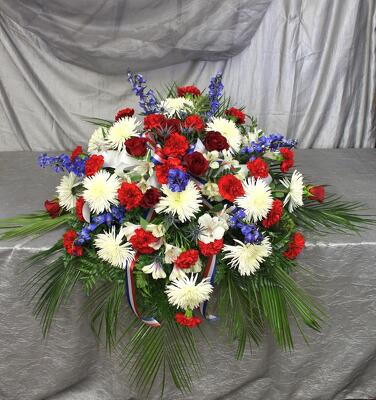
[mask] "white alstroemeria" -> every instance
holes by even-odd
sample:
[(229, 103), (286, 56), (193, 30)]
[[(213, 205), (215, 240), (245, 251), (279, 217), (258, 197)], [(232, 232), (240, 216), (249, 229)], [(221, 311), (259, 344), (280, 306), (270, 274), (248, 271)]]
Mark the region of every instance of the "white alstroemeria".
[(141, 122), (134, 117), (124, 117), (115, 122), (114, 125), (109, 128), (108, 133), (106, 137), (106, 142), (109, 148), (115, 149), (119, 151), (123, 150), (125, 147), (125, 141), (130, 138), (134, 136), (138, 136), (138, 132)]
[(263, 132), (260, 128), (259, 130), (257, 127), (252, 130), (253, 131), (247, 132), (247, 134), (242, 136), (242, 142), (244, 146), (246, 146), (253, 142), (256, 142)]
[(88, 153), (90, 154), (94, 154), (107, 150), (108, 148), (105, 138), (105, 132), (107, 132), (107, 128), (100, 127), (95, 130), (90, 139), (88, 145)]
[(143, 268), (142, 266), (142, 271), (146, 274), (152, 274), (152, 278), (155, 279), (162, 279), (166, 278), (166, 274), (162, 266), (159, 262), (155, 261), (153, 263), (146, 265)]
[(187, 272), (192, 273), (197, 273), (202, 271), (202, 263), (200, 259), (198, 259), (196, 263), (194, 265), (187, 269)]
[(77, 198), (77, 194), (75, 193), (75, 189), (80, 183), (76, 175), (71, 171), (68, 176), (63, 176), (59, 184), (56, 189), (58, 197), (59, 205), (63, 208), (69, 211), (75, 207)]
[(182, 278), (186, 277), (186, 273), (187, 272), (185, 269), (179, 268), (174, 265), (172, 271), (169, 276), (169, 280), (172, 281), (179, 279), (184, 279)]
[(164, 236), (166, 232), (165, 225), (164, 227), (163, 223), (157, 224), (151, 224), (149, 223), (146, 230), (151, 232), (155, 237), (159, 238)]
[(207, 160), (211, 169), (217, 169), (220, 167), (220, 163), (221, 161), (219, 152), (215, 150), (215, 151), (208, 152), (204, 154), (204, 156)]
[(222, 198), (219, 192), (218, 184), (213, 182), (208, 181), (201, 189), (201, 191), (203, 195), (209, 198), (209, 200), (220, 201), (222, 200)]
[(287, 195), (284, 200), (284, 205), (288, 204), (289, 212), (293, 212), (297, 207), (303, 206), (303, 198), (304, 188), (303, 175), (296, 170), (292, 173), (291, 181), (287, 178), (285, 178), (280, 181), (283, 186), (289, 190)]
[(136, 230), (137, 229), (141, 227), (140, 225), (137, 225), (130, 222), (125, 222), (123, 228), (124, 234), (127, 238), (127, 240), (131, 240), (130, 239), (134, 234)]
[(163, 101), (161, 102), (161, 106), (164, 114), (168, 116), (169, 117), (173, 117), (174, 115), (179, 116), (180, 116), (181, 112), (185, 112), (188, 111), (194, 107), (194, 103), (191, 100), (184, 97), (178, 97), (176, 98), (167, 98)]
[[(148, 231), (152, 233), (154, 237), (158, 238), (162, 238), (164, 236), (165, 232), (165, 228), (163, 224), (153, 224), (149, 223), (146, 227), (145, 231)], [(128, 240), (134, 235), (136, 230), (142, 227), (138, 224), (134, 224), (130, 222), (126, 222), (123, 227), (123, 229), (124, 233)], [(160, 247), (159, 241), (158, 244), (149, 245), (152, 247), (156, 249), (155, 245), (156, 246)]]
[(198, 239), (206, 244), (223, 238), (224, 234), (229, 227), (225, 219), (218, 216), (213, 217), (206, 213), (199, 217), (198, 222), (200, 230), (200, 235), (199, 233)]
[(136, 166), (132, 169), (132, 174), (135, 175), (142, 175), (140, 176), (147, 175), (153, 175), (155, 166), (154, 163), (146, 161), (143, 162)]
[(244, 164), (240, 164), (238, 167), (239, 169), (237, 173), (236, 172), (235, 177), (242, 181), (246, 179), (248, 177), (249, 173), (249, 171), (247, 165)]
[(233, 158), (233, 157), (232, 153), (228, 150), (223, 150), (223, 161), (220, 166), (222, 170), (231, 169), (235, 168), (235, 169), (239, 167), (239, 161)]
[(239, 130), (234, 122), (225, 118), (219, 117), (221, 118), (213, 118), (207, 125), (206, 131), (214, 131), (218, 132), (227, 139), (227, 141), (231, 149), (231, 151), (238, 152), (240, 148), (241, 144), (241, 134)]
[(171, 245), (172, 244), (165, 243), (164, 261), (166, 264), (170, 264), (174, 263), (177, 258), (181, 253), (182, 251), (179, 247)]
[(98, 155), (102, 155), (104, 158), (104, 165), (102, 166), (121, 170), (125, 170), (127, 171), (132, 170), (138, 166), (145, 164), (146, 161), (135, 158), (131, 156), (124, 150), (122, 151), (108, 150), (97, 153)]

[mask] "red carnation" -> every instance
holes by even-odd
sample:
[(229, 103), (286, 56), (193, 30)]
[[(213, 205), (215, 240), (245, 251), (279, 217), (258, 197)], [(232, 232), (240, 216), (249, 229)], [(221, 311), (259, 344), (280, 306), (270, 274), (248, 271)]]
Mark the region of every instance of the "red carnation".
[(225, 111), (225, 114), (230, 117), (232, 117), (234, 118), (236, 123), (240, 124), (244, 124), (245, 122), (245, 114), (241, 111), (238, 109), (234, 107), (231, 108)]
[(188, 171), (194, 175), (198, 176), (202, 176), (207, 171), (209, 164), (205, 157), (199, 152), (195, 152), (188, 154), (184, 157), (184, 161), (187, 166)]
[(165, 142), (165, 144), (162, 150), (166, 157), (177, 157), (182, 156), (185, 154), (189, 147), (189, 143), (188, 139), (184, 136), (179, 134), (180, 133), (173, 132), (175, 133), (170, 134)]
[(223, 238), (221, 239), (217, 239), (212, 242), (208, 243), (205, 243), (201, 241), (198, 241), (199, 248), (201, 253), (205, 256), (207, 257), (212, 256), (218, 254), (223, 247), (224, 243)]
[(218, 188), (220, 193), (223, 198), (232, 202), (238, 197), (243, 196), (244, 194), (244, 190), (241, 181), (233, 175), (232, 174), (228, 174), (221, 177), (218, 182)]
[(170, 169), (179, 169), (185, 171), (185, 168), (182, 167), (181, 162), (179, 159), (175, 158), (168, 158), (163, 164), (155, 166), (155, 170), (157, 179), (160, 184), (167, 184), (168, 182), (168, 173)]
[(71, 161), (74, 161), (75, 158), (80, 155), (84, 153), (83, 152), (82, 146), (77, 146), (72, 152), (70, 157)]
[(204, 130), (204, 125), (205, 127), (203, 120), (197, 115), (190, 115), (192, 116), (188, 116), (184, 122), (184, 127), (186, 128), (190, 128), (196, 131), (196, 132), (200, 132)]
[(269, 167), (267, 163), (261, 158), (259, 157), (254, 160), (247, 163), (247, 166), (251, 174), (255, 179), (260, 178), (265, 178), (268, 176), (269, 172)]
[(201, 324), (202, 320), (201, 318), (193, 316), (191, 317), (186, 317), (185, 314), (181, 313), (177, 313), (175, 316), (175, 319), (177, 323), (183, 326), (186, 326), (190, 328), (196, 327), (197, 325)]
[(142, 228), (138, 228), (137, 230), (136, 228), (134, 235), (128, 240), (136, 251), (142, 254), (150, 254), (156, 251), (153, 247), (150, 247), (150, 245), (158, 240), (151, 232), (147, 231)]
[(227, 150), (229, 149), (229, 145), (226, 138), (219, 133), (220, 132), (213, 131), (209, 131), (206, 135), (204, 142), (205, 148), (209, 151), (218, 151)]
[(81, 222), (85, 221), (84, 220), (83, 213), (83, 208), (85, 201), (83, 197), (81, 195), (76, 201), (76, 215)]
[(133, 137), (131, 138), (126, 140), (125, 143), (126, 149), (128, 153), (132, 156), (137, 157), (142, 157), (146, 154), (147, 150), (146, 144), (148, 139), (144, 138), (138, 137)]
[(160, 114), (151, 114), (144, 117), (144, 128), (147, 130), (157, 129), (161, 129), (165, 127), (166, 123), (166, 119), (164, 115)]
[(85, 168), (85, 172), (86, 176), (91, 176), (93, 175), (100, 170), (104, 163), (104, 157), (101, 155), (91, 155), (87, 161), (86, 160)]
[(171, 118), (166, 120), (166, 126), (170, 131), (179, 132), (181, 131), (181, 122), (179, 119), (175, 118)]
[(56, 218), (59, 214), (61, 210), (61, 208), (57, 199), (53, 199), (55, 200), (50, 200), (52, 201), (47, 200), (44, 202), (44, 206), (47, 212), (51, 217), (52, 218)]
[(295, 232), (292, 237), (292, 241), (289, 243), (287, 251), (282, 254), (287, 258), (291, 260), (294, 259), (300, 254), (304, 247), (305, 243), (304, 236), (299, 232)]
[(197, 262), (199, 257), (199, 253), (198, 251), (193, 249), (190, 249), (183, 252), (179, 255), (175, 261), (175, 266), (179, 268), (186, 269), (191, 267)]
[(277, 223), (280, 219), (282, 215), (283, 211), (283, 203), (280, 199), (275, 199), (273, 202), (272, 207), (268, 214), (266, 218), (262, 220), (262, 224), (265, 228), (269, 228), (273, 225)]
[(155, 206), (159, 201), (160, 197), (160, 191), (156, 188), (153, 187), (146, 190), (146, 191), (143, 195), (140, 205), (144, 208), (151, 208)]
[(64, 233), (63, 238), (63, 245), (66, 250), (67, 253), (71, 255), (78, 256), (82, 256), (83, 254), (83, 248), (80, 246), (75, 245), (74, 243), (78, 235), (74, 229), (71, 229)]
[(287, 148), (280, 148), (280, 150), (279, 150), (284, 159), (281, 164), (280, 166), (280, 170), (284, 173), (288, 172), (288, 171), (294, 164), (294, 152)]
[(136, 183), (131, 183), (123, 182), (121, 186), (118, 190), (118, 198), (121, 204), (125, 206), (127, 210), (131, 210), (139, 206), (142, 200), (143, 196), (142, 192)]
[(134, 114), (134, 109), (132, 108), (125, 108), (118, 111), (115, 117), (115, 122), (116, 122), (120, 119), (126, 117), (132, 117)]
[(177, 92), (179, 97), (183, 97), (187, 94), (190, 94), (194, 96), (198, 96), (202, 94), (201, 93), (200, 91), (196, 86), (192, 85), (190, 86), (185, 86), (179, 87), (177, 88)]
[(325, 197), (325, 189), (324, 187), (320, 185), (321, 186), (313, 186), (309, 188), (310, 198), (312, 200), (313, 200), (317, 201), (321, 203), (324, 201)]

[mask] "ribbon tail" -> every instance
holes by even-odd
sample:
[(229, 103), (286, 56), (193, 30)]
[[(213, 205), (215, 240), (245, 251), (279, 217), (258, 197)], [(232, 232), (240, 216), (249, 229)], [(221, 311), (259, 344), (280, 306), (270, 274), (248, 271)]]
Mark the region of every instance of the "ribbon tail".
[[(209, 257), (208, 262), (203, 275), (204, 278), (208, 278), (211, 284), (214, 285), (215, 276), (216, 272), (216, 255), (212, 255), (214, 256)], [(200, 304), (200, 310), (203, 317), (208, 320), (211, 321), (217, 320), (219, 318), (216, 316), (211, 314), (207, 314), (208, 299)]]

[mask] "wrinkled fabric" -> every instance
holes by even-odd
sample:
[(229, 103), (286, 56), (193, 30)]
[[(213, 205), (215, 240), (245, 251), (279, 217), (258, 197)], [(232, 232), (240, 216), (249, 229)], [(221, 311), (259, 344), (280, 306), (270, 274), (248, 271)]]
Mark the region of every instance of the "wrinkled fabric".
[(0, 151), (72, 149), (76, 144), (86, 144), (94, 128), (81, 120), (82, 115), (112, 119), (119, 108), (132, 106), (141, 111), (126, 79), (126, 69), (132, 68), (144, 74), (150, 86), (163, 91), (164, 85), (172, 80), (182, 85), (194, 83), (203, 88), (208, 86), (211, 77), (221, 70), (227, 95), (239, 106), (245, 106), (248, 113), (256, 116), (261, 127), (270, 132), (279, 132), (298, 139), (302, 148), (375, 147), (375, 122), (373, 106), (375, 101), (375, 26), (376, 1), (370, 0), (289, 0), (163, 1), (153, 2), (139, 1), (121, 2), (77, 0), (68, 6), (61, 0), (46, 2), (39, 1), (3, 0), (0, 5)]
[[(376, 385), (376, 298), (375, 294), (376, 226), (358, 235), (307, 236), (307, 246), (298, 260), (314, 274), (298, 278), (302, 285), (321, 304), (328, 316), (320, 333), (307, 331), (310, 345), (306, 345), (294, 328), (295, 348), (294, 352), (284, 352), (277, 347), (270, 335), (266, 335), (260, 348), (253, 348), (253, 352), (247, 351), (242, 361), (235, 361), (234, 350), (222, 336), (216, 322), (204, 324), (207, 336), (212, 339), (212, 349), (201, 339), (199, 345), (206, 362), (207, 369), (195, 382), (195, 389), (192, 394), (182, 395), (169, 383), (166, 389), (165, 400), (333, 400), (374, 398)], [(21, 285), (34, 271), (22, 272), (21, 262), (27, 257), (53, 244), (61, 235), (61, 230), (34, 240), (27, 239), (0, 243), (0, 399), (6, 400), (145, 400), (128, 387), (126, 373), (121, 373), (116, 358), (105, 354), (102, 346), (98, 348), (85, 315), (80, 316), (80, 309), (86, 299), (78, 289), (59, 312), (47, 340), (42, 341), (40, 325), (33, 319), (28, 297), (21, 296)], [(368, 149), (358, 150), (297, 150), (296, 168), (304, 173), (306, 182), (331, 184), (331, 191), (343, 195), (345, 199), (366, 203), (370, 214), (375, 214), (376, 184), (376, 150)], [(0, 217), (40, 210), (45, 198), (52, 199), (59, 177), (50, 170), (38, 169), (36, 161), (37, 153), (21, 152), (0, 153)], [(150, 398), (159, 399), (157, 389)], [(125, 319), (129, 308), (124, 303)]]

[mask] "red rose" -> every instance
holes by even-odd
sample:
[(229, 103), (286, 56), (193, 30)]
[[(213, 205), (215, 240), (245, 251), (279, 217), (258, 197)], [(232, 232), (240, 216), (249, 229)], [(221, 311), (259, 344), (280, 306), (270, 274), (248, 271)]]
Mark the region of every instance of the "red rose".
[(179, 268), (186, 269), (191, 267), (197, 262), (199, 257), (199, 253), (198, 251), (193, 249), (190, 249), (183, 252), (176, 258), (175, 262), (175, 266)]
[(168, 173), (170, 169), (179, 169), (185, 171), (185, 168), (182, 167), (181, 162), (179, 159), (175, 158), (168, 158), (163, 164), (155, 166), (155, 170), (157, 179), (160, 184), (167, 184), (168, 182)]
[(84, 153), (83, 152), (82, 146), (77, 146), (72, 152), (70, 157), (71, 161), (74, 161), (75, 158), (80, 155)]
[(181, 132), (181, 122), (179, 119), (175, 118), (171, 118), (166, 120), (166, 126), (170, 131), (177, 132)]
[(44, 206), (46, 210), (51, 217), (52, 218), (56, 218), (59, 214), (61, 210), (59, 203), (57, 199), (55, 199), (51, 201), (47, 200), (44, 202)]
[(197, 115), (190, 115), (192, 116), (188, 116), (184, 122), (184, 127), (186, 128), (190, 128), (196, 131), (196, 132), (200, 132), (204, 130), (204, 125), (205, 127), (203, 120)]
[(83, 197), (81, 195), (76, 201), (76, 215), (81, 222), (85, 221), (84, 220), (83, 213), (83, 208), (85, 201)]
[(125, 108), (118, 111), (115, 117), (115, 122), (116, 122), (120, 119), (126, 117), (132, 117), (134, 114), (134, 109), (132, 108)]
[(126, 140), (125, 143), (126, 149), (128, 153), (132, 156), (137, 157), (142, 157), (146, 154), (147, 150), (147, 145), (146, 147), (147, 139), (145, 138), (137, 137), (133, 137), (131, 138)]
[(186, 317), (185, 314), (181, 313), (177, 313), (175, 316), (175, 319), (177, 323), (183, 326), (186, 326), (190, 328), (196, 327), (197, 325), (201, 324), (202, 320), (201, 318), (193, 316), (191, 317)]
[(165, 127), (166, 125), (166, 118), (161, 114), (151, 114), (144, 117), (144, 128), (147, 130), (157, 129), (161, 129)]
[(237, 178), (231, 174), (228, 174), (221, 177), (218, 182), (218, 188), (220, 193), (223, 198), (232, 202), (238, 197), (243, 196), (244, 194), (244, 190), (241, 181)]
[(159, 201), (160, 197), (160, 191), (156, 188), (153, 187), (146, 190), (146, 191), (143, 195), (141, 202), (141, 207), (146, 208), (151, 208), (155, 206)]
[(225, 114), (230, 117), (232, 117), (234, 118), (236, 123), (240, 124), (244, 124), (245, 120), (245, 114), (241, 111), (238, 109), (234, 107), (231, 108), (225, 111)]
[(77, 237), (77, 232), (73, 229), (71, 229), (64, 233), (63, 238), (63, 245), (66, 250), (67, 253), (71, 255), (78, 256), (82, 256), (83, 254), (83, 248), (80, 246), (76, 246), (74, 243)]
[(284, 159), (281, 164), (280, 167), (281, 172), (286, 173), (294, 164), (294, 152), (287, 148), (280, 148), (280, 150), (279, 150)]
[(289, 243), (287, 251), (282, 254), (287, 258), (291, 260), (294, 259), (300, 254), (304, 247), (305, 243), (304, 236), (299, 232), (297, 232), (293, 234), (292, 239), (293, 240)]
[(207, 257), (212, 256), (218, 254), (223, 247), (224, 243), (223, 239), (217, 239), (212, 242), (208, 243), (207, 244), (201, 241), (198, 241), (199, 248), (201, 253), (205, 256)]
[(325, 197), (325, 189), (324, 187), (320, 185), (321, 186), (314, 186), (310, 187), (309, 191), (310, 195), (309, 199), (317, 201), (321, 203), (324, 201)]
[(199, 89), (196, 86), (192, 85), (190, 86), (186, 86), (178, 87), (177, 90), (178, 97), (183, 97), (187, 94), (190, 94), (194, 96), (198, 96), (202, 94), (201, 93)]
[(100, 170), (104, 163), (104, 157), (101, 155), (91, 155), (85, 164), (85, 172), (86, 176), (91, 176), (93, 175)]
[(125, 206), (127, 210), (131, 210), (139, 206), (142, 200), (143, 196), (142, 192), (136, 183), (131, 183), (123, 182), (121, 186), (118, 190), (118, 198), (121, 204)]
[(136, 228), (134, 235), (128, 240), (136, 251), (142, 254), (150, 254), (156, 251), (154, 248), (150, 247), (150, 245), (158, 240), (151, 232), (147, 231), (142, 228), (138, 228), (137, 230)]
[(209, 131), (206, 135), (204, 142), (205, 148), (209, 151), (218, 151), (227, 150), (229, 149), (229, 145), (226, 138), (223, 136), (218, 132), (213, 131)]
[(182, 156), (185, 154), (189, 147), (189, 143), (188, 139), (184, 136), (179, 134), (180, 133), (173, 132), (175, 133), (170, 134), (165, 142), (165, 144), (162, 150), (165, 156), (170, 157), (177, 157)]
[(283, 211), (283, 203), (280, 199), (275, 199), (273, 202), (272, 207), (268, 214), (266, 218), (262, 220), (262, 224), (265, 228), (269, 228), (273, 225), (277, 223), (280, 219), (282, 215)]
[(267, 163), (263, 159), (259, 157), (254, 160), (247, 163), (247, 166), (251, 174), (255, 179), (260, 178), (265, 178), (268, 176), (269, 172), (269, 167)]
[(188, 171), (194, 175), (198, 176), (202, 176), (208, 169), (209, 164), (205, 157), (199, 152), (195, 152), (188, 154), (184, 157), (184, 161), (187, 166)]

